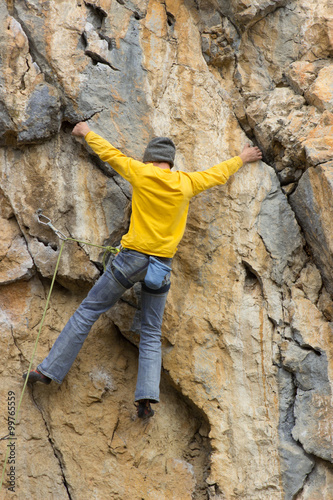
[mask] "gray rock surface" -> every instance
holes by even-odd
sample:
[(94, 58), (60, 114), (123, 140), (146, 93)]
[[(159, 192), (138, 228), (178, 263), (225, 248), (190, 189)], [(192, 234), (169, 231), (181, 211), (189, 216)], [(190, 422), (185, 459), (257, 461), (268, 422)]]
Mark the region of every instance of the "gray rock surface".
[(322, 274), (324, 282), (328, 290), (332, 293), (332, 279), (333, 259), (332, 255), (333, 245), (333, 238), (331, 228), (332, 199), (330, 195), (333, 184), (333, 175), (332, 170), (333, 162), (329, 162), (316, 168), (309, 168), (302, 177), (295, 192), (291, 195), (290, 200), (297, 217), (304, 231), (305, 237), (315, 260)]

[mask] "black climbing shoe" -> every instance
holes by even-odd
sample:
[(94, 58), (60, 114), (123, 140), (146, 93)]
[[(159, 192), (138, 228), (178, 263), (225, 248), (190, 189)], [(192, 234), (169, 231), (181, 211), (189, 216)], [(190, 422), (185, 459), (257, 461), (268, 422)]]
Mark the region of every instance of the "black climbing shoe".
[(35, 384), (33, 383), (40, 382), (47, 385), (51, 383), (51, 379), (40, 372), (36, 369), (37, 370), (31, 371), (28, 373), (23, 374), (23, 379), (26, 379), (28, 376), (28, 383)]
[(152, 410), (150, 403), (151, 402), (147, 399), (143, 400), (141, 400), (137, 403), (139, 403), (137, 406), (137, 412), (138, 418), (146, 419), (152, 417), (154, 414), (154, 410)]

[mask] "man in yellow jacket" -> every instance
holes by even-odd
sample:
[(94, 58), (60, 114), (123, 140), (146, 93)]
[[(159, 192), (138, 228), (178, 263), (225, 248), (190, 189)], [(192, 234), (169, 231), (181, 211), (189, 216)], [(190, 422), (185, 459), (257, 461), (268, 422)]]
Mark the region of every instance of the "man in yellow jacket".
[(172, 259), (185, 230), (189, 204), (191, 198), (203, 191), (217, 185), (223, 184), (245, 163), (260, 160), (262, 155), (258, 147), (245, 146), (241, 154), (204, 171), (186, 173), (178, 171), (172, 172), (176, 148), (171, 139), (164, 137), (156, 137), (147, 145), (142, 163), (124, 155), (101, 137), (92, 131), (85, 122), (80, 122), (73, 128), (72, 135), (79, 137), (84, 137), (87, 143), (102, 160), (109, 163), (123, 178), (130, 182), (133, 188), (131, 217), (129, 229), (120, 242), (122, 249), (90, 291), (87, 297), (69, 320), (53, 346), (49, 354), (36, 369), (25, 375), (30, 383), (40, 382), (48, 384), (53, 380), (60, 384), (71, 367), (91, 328), (100, 315), (114, 305), (124, 292), (138, 282), (142, 282), (141, 305), (141, 327), (139, 351), (139, 365), (135, 396), (135, 400), (138, 404), (138, 418), (147, 418), (154, 414), (150, 404), (159, 402), (159, 391), (161, 367), (161, 327), (165, 304), (170, 285), (170, 275)]

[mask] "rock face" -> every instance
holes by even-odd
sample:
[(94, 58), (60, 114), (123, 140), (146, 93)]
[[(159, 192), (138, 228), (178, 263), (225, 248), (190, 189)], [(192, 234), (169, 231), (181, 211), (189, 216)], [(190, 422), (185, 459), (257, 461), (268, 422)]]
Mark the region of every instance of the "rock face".
[[(116, 245), (128, 227), (131, 191), (127, 183), (70, 134), (75, 123), (82, 120), (128, 155), (141, 159), (147, 141), (155, 135), (169, 135), (177, 145), (176, 168), (187, 171), (202, 170), (239, 153), (247, 141), (261, 146), (265, 161), (244, 166), (223, 186), (216, 187), (192, 199), (187, 228), (173, 263), (172, 283), (163, 322), (163, 365), (160, 403), (150, 423), (138, 421), (132, 399), (136, 380), (140, 308), (140, 286), (128, 291), (117, 305), (97, 321), (64, 383), (25, 389), (16, 427), (14, 465), (7, 464), (1, 491), (10, 498), (76, 499), (217, 500), (328, 500), (333, 498), (333, 421), (332, 398), (333, 364), (333, 263), (332, 258), (333, 172), (333, 8), (328, 0), (187, 1), (127, 0), (51, 1), (19, 0), (0, 3), (0, 212), (1, 230), (0, 255), (1, 399), (2, 403), (1, 437), (8, 435), (8, 398), (14, 394), (17, 409), (22, 388), (21, 374), (28, 368), (62, 240), (38, 216), (39, 208), (65, 236), (100, 245)], [(34, 358), (34, 365), (45, 357), (64, 325), (102, 271), (103, 249), (66, 241), (51, 301)], [(0, 440), (1, 464), (5, 462), (8, 440)]]

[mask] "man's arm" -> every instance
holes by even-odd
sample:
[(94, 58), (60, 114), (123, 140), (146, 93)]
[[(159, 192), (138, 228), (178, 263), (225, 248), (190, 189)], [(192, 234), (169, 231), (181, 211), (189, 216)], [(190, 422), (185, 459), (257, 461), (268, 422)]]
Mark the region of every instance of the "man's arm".
[(248, 143), (243, 149), (240, 155), (223, 162), (203, 171), (199, 171), (186, 174), (190, 177), (192, 182), (193, 196), (194, 196), (205, 190), (209, 189), (214, 186), (226, 183), (230, 176), (237, 172), (245, 163), (261, 160), (262, 154), (258, 147), (251, 147)]
[(145, 165), (125, 155), (118, 150), (107, 141), (97, 134), (92, 131), (86, 122), (80, 122), (72, 129), (72, 134), (76, 137), (83, 137), (87, 143), (100, 158), (103, 162), (108, 162), (112, 168), (124, 178), (132, 184), (134, 183), (138, 172), (141, 173), (142, 168)]

